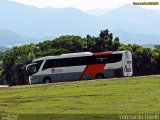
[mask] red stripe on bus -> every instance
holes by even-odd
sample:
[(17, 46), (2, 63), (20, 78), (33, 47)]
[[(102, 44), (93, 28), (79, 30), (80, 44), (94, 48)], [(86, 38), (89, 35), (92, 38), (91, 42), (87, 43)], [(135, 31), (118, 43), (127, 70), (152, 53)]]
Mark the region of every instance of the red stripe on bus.
[(107, 52), (103, 52), (93, 53), (93, 56), (106, 55), (113, 54), (113, 52), (111, 51)]
[(97, 64), (93, 65), (87, 65), (80, 78), (81, 81), (82, 79), (85, 75), (85, 74), (89, 75), (93, 78), (95, 78), (96, 74), (102, 72), (103, 72), (104, 68), (106, 64)]

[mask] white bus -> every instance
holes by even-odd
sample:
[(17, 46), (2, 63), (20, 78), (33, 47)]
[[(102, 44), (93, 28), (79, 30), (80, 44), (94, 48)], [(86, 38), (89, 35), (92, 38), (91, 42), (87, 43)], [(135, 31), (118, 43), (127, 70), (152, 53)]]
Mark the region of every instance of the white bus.
[(133, 72), (132, 69), (132, 56), (130, 51), (117, 51), (113, 52), (111, 51), (109, 52), (100, 52), (96, 53), (86, 52), (76, 53), (64, 54), (57, 56), (48, 56), (40, 58), (35, 60), (30, 64), (26, 66), (26, 68), (29, 74), (29, 84), (42, 83), (60, 82), (71, 81), (83, 80), (98, 79), (108, 78), (117, 77), (123, 77), (132, 76)]

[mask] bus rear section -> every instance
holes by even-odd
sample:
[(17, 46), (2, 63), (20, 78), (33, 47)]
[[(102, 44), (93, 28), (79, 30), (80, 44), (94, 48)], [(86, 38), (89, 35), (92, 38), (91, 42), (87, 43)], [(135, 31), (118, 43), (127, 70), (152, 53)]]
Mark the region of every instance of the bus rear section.
[(123, 56), (123, 52), (102, 52), (98, 53), (94, 53), (92, 57), (92, 60), (96, 61), (93, 63), (95, 64), (90, 64), (86, 65), (86, 66), (82, 74), (81, 79), (98, 79), (108, 78), (119, 77), (123, 77), (123, 62), (122, 60)]
[(132, 63), (131, 59), (127, 59), (127, 56), (125, 51), (119, 51), (117, 52), (110, 52), (90, 53), (91, 52), (69, 54), (57, 56), (49, 56), (35, 60), (34, 62), (27, 66), (27, 68), (30, 74), (29, 79), (30, 77), (30, 84), (37, 83), (42, 83), (61, 82), (69, 81), (86, 80), (95, 79), (108, 78), (128, 76), (129, 76), (133, 75), (129, 72), (129, 68), (133, 68), (129, 66), (129, 60)]
[(125, 77), (129, 77), (133, 75), (132, 61), (132, 55), (130, 51), (125, 51), (123, 57), (123, 69), (124, 73), (123, 71)]

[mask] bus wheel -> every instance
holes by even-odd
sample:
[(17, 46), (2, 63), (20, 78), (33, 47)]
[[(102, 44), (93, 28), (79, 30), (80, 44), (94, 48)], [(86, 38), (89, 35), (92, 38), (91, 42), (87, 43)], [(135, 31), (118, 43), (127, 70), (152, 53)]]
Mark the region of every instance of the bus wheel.
[(103, 73), (99, 73), (96, 75), (96, 79), (104, 79), (104, 74)]
[(45, 77), (43, 81), (43, 83), (51, 83), (52, 82), (50, 77)]

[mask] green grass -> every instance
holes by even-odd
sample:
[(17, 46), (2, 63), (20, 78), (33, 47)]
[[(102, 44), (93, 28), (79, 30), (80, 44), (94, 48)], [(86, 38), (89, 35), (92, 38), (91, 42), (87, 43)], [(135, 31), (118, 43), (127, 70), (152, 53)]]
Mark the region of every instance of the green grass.
[(100, 115), (111, 114), (109, 115), (118, 114), (160, 114), (160, 76), (149, 76), (145, 77), (127, 78), (113, 79), (97, 80), (74, 82), (59, 83), (34, 85), (22, 86), (18, 86), (6, 88), (0, 88), (0, 113), (21, 114), (25, 115), (30, 114), (35, 114), (33, 115), (39, 114), (43, 115), (48, 114), (63, 114), (70, 115), (76, 114), (83, 115), (81, 114), (90, 115)]

